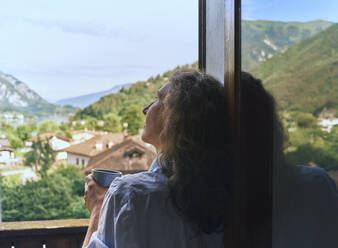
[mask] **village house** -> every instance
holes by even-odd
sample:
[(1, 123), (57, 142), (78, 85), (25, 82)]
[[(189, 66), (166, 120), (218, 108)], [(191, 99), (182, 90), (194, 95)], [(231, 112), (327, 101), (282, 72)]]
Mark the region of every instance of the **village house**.
[(318, 118), (318, 123), (322, 128), (323, 131), (330, 132), (333, 126), (338, 125), (338, 118), (334, 118), (324, 119), (320, 118), (319, 120)]
[(77, 144), (83, 142), (92, 138), (96, 135), (99, 134), (93, 131), (83, 130), (72, 131), (72, 145)]
[(56, 134), (50, 133), (44, 133), (34, 137), (29, 140), (30, 142), (45, 141), (49, 140), (49, 143), (54, 151), (57, 151), (56, 160), (60, 160), (67, 159), (67, 153), (63, 151), (62, 150), (67, 147), (69, 147), (72, 141), (72, 139)]
[(124, 137), (122, 133), (108, 133), (104, 134), (96, 134), (91, 138), (87, 140), (77, 144), (72, 145), (62, 150), (67, 153), (67, 164), (72, 164), (81, 166), (81, 168), (85, 168), (87, 165), (90, 159), (112, 147), (114, 145), (122, 142)]
[(0, 114), (0, 121), (13, 126), (16, 127), (19, 125), (23, 125), (25, 121), (25, 118), (23, 114), (19, 113), (2, 113), (4, 114)]
[(4, 165), (6, 166), (11, 165), (15, 163), (15, 159), (14, 152), (10, 147), (10, 144), (7, 138), (3, 137), (1, 137), (0, 140), (0, 165)]
[(113, 146), (109, 149), (91, 158), (87, 166), (84, 170), (86, 174), (90, 173), (92, 169), (96, 168), (112, 170), (121, 171), (123, 174), (128, 173), (134, 173), (147, 170), (156, 156), (155, 150), (152, 146), (141, 141), (136, 138), (130, 137), (122, 142)]
[[(85, 128), (84, 130), (80, 130), (72, 131), (72, 140), (71, 145), (77, 144), (88, 140), (92, 138), (96, 135), (105, 135), (109, 133), (105, 131), (96, 131), (88, 130)], [(118, 137), (121, 138), (121, 136), (119, 133)]]

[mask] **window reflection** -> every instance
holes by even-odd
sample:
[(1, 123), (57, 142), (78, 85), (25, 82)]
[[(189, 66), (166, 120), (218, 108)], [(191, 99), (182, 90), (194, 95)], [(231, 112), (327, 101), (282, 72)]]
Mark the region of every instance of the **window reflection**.
[(274, 1), (270, 4), (266, 4), (259, 0), (243, 0), (242, 39), (242, 68), (261, 80), (264, 86), (275, 98), (277, 105), (277, 111), (285, 133), (284, 152), (287, 161), (282, 162), (279, 158), (275, 158), (274, 171), (274, 247), (331, 247), (338, 238), (337, 230), (338, 226), (338, 193), (336, 188), (338, 168), (338, 62), (338, 49), (337, 45), (338, 35), (338, 19), (333, 15), (332, 9), (338, 10), (338, 4), (329, 1), (328, 6), (312, 1), (308, 1), (306, 6), (301, 6), (299, 2), (283, 1)]

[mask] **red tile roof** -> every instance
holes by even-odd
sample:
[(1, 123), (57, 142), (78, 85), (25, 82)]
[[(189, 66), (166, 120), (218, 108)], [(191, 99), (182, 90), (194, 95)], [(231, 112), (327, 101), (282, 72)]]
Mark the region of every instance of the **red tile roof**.
[[(106, 134), (100, 135), (96, 135), (90, 139), (78, 144), (73, 145), (61, 150), (69, 153), (77, 154), (89, 157), (93, 157), (105, 151), (111, 147), (111, 145), (113, 145), (122, 142), (123, 138), (123, 134), (117, 133), (108, 133)], [(97, 145), (101, 146), (101, 150)]]
[(87, 166), (84, 170), (85, 173), (90, 173), (92, 169), (97, 168), (114, 170), (126, 172), (132, 172), (148, 170), (149, 167), (156, 156), (153, 148), (142, 142), (134, 138), (130, 138), (120, 143), (115, 145), (111, 148), (91, 158)]
[(51, 133), (45, 133), (38, 135), (28, 140), (32, 142), (37, 142), (38, 140), (43, 141), (48, 140), (46, 139), (50, 139), (54, 137), (55, 137), (59, 139), (67, 142), (71, 142), (72, 140), (72, 139), (65, 137), (62, 136), (57, 134)]

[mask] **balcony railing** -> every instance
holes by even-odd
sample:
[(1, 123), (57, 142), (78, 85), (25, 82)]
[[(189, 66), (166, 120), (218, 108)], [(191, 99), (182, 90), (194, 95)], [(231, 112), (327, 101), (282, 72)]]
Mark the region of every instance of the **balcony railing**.
[(13, 222), (6, 222), (0, 223), (0, 247), (3, 248), (71, 248), (80, 248), (82, 245), (88, 225), (89, 221), (88, 219), (73, 219), (69, 220), (59, 220), (37, 221)]

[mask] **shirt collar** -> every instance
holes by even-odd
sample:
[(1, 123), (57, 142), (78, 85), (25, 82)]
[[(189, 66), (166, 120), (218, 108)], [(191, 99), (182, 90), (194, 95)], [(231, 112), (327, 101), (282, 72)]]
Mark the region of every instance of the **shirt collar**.
[(154, 172), (161, 168), (159, 160), (160, 159), (160, 155), (158, 155), (153, 161), (148, 171), (150, 172)]

